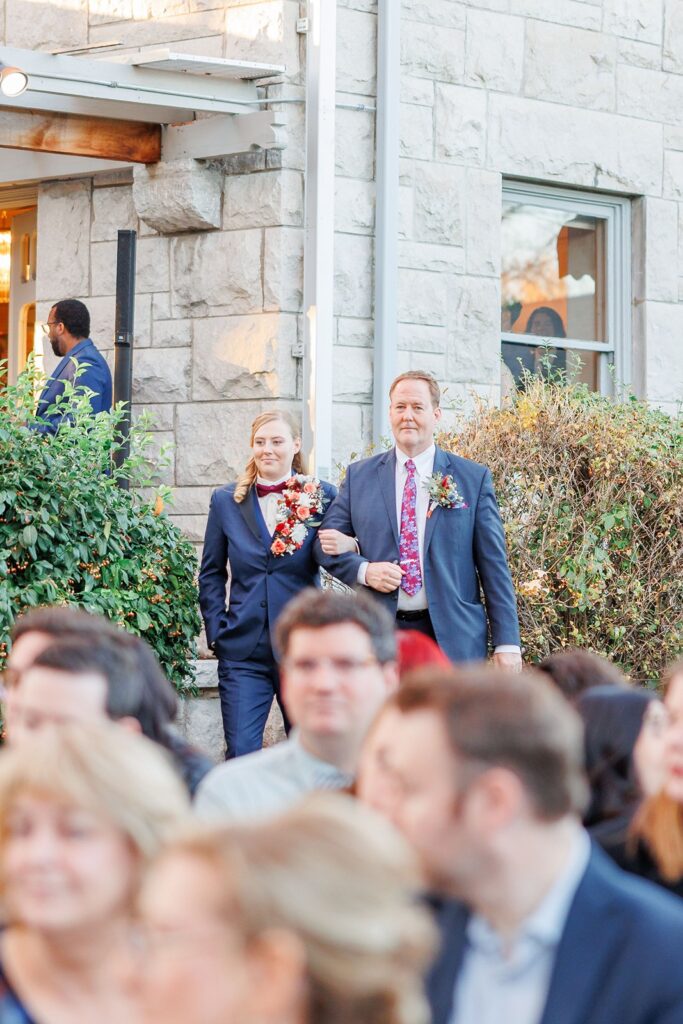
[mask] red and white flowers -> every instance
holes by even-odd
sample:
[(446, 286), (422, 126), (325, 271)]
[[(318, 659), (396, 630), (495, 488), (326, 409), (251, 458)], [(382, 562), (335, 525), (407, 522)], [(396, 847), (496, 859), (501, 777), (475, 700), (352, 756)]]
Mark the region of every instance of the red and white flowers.
[(320, 481), (315, 477), (298, 474), (287, 480), (285, 489), (278, 498), (274, 536), (270, 549), (273, 555), (278, 557), (294, 553), (302, 547), (310, 528), (318, 526), (321, 521), (314, 518), (323, 512), (327, 502)]

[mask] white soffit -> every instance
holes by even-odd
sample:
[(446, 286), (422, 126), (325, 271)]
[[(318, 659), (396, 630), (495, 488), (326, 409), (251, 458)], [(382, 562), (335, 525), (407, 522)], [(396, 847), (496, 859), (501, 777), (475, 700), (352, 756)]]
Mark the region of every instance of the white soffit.
[(135, 54), (126, 54), (119, 57), (110, 53), (106, 55), (108, 60), (129, 64), (133, 66), (161, 71), (179, 72), (190, 75), (229, 79), (246, 80), (263, 79), (282, 75), (286, 70), (285, 66), (260, 64), (245, 61), (178, 53), (166, 48), (161, 48)]
[[(176, 55), (167, 50), (160, 50), (162, 63), (170, 60), (173, 69), (158, 69), (148, 62), (153, 52), (123, 55), (116, 61), (110, 51), (106, 60), (58, 55), (9, 47), (0, 47), (0, 62), (21, 68), (29, 77), (28, 89), (20, 97), (6, 98), (0, 92), (0, 108), (57, 112), (168, 124), (191, 121), (197, 113), (246, 113), (259, 108), (251, 104), (259, 98), (254, 80), (282, 73), (283, 68), (245, 62), (210, 60), (209, 65), (223, 67), (221, 75), (199, 69), (205, 59), (189, 55)], [(180, 56), (182, 68), (174, 63), (175, 56)]]

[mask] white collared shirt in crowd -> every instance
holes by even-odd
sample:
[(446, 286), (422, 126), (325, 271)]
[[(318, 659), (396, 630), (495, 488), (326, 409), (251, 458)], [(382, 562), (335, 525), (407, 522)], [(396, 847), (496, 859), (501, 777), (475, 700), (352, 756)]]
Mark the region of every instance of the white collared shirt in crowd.
[(483, 917), (474, 913), (467, 927), (467, 947), (463, 964), (456, 983), (451, 1024), (500, 1024), (503, 1020), (518, 1024), (539, 1024), (546, 1004), (557, 951), (576, 892), (587, 867), (590, 856), (590, 841), (586, 832), (578, 827), (567, 864), (537, 908), (521, 925), (511, 948), (507, 948), (499, 935)]
[[(276, 492), (257, 498), (269, 535), (274, 533), (277, 522), (277, 507), (280, 494)], [(257, 476), (256, 483), (265, 486), (276, 486), (290, 479), (293, 474), (291, 469), (286, 475), (275, 481), (270, 481)]]

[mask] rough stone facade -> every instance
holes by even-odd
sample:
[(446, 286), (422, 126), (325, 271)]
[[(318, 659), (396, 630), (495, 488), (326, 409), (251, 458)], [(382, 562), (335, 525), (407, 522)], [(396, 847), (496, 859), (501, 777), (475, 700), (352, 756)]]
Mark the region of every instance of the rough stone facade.
[[(474, 393), (496, 400), (500, 389), (499, 294), (502, 177), (528, 179), (633, 196), (633, 345), (636, 389), (670, 410), (683, 392), (683, 359), (678, 342), (683, 315), (678, 299), (683, 271), (683, 227), (683, 21), (677, 4), (656, 0), (404, 0), (402, 8), (398, 369), (427, 366), (446, 384), (448, 404), (466, 403)], [(138, 228), (135, 382), (136, 405), (152, 410), (159, 442), (175, 442), (175, 455), (166, 479), (176, 490), (175, 516), (195, 541), (200, 542), (209, 489), (234, 476), (243, 462), (249, 421), (269, 401), (297, 408), (301, 397), (304, 125), (303, 104), (286, 106), (286, 148), (231, 157), (207, 170), (190, 161), (165, 169), (127, 171), (78, 181), (44, 183), (39, 195), (39, 318), (59, 294), (79, 295), (92, 307), (97, 344), (111, 350), (117, 228)], [(286, 74), (269, 94), (303, 100), (305, 40), (296, 31), (298, 0), (144, 0), (72, 0), (68, 7), (4, 0), (5, 41), (14, 45), (52, 47), (116, 40), (123, 49), (169, 42), (178, 50), (287, 64)], [(370, 440), (372, 401), (373, 281), (375, 124), (371, 111), (337, 109), (335, 278), (334, 455), (341, 460)], [(373, 0), (338, 0), (338, 99), (373, 106), (376, 87), (377, 8)]]
[[(398, 369), (427, 367), (446, 385), (448, 404), (467, 403), (475, 393), (496, 401), (500, 394), (500, 236), (502, 181), (510, 177), (631, 197), (633, 217), (633, 360), (635, 389), (671, 412), (683, 395), (683, 71), (683, 6), (675, 0), (402, 0), (400, 174)], [(235, 476), (244, 462), (250, 420), (271, 402), (299, 410), (301, 395), (304, 142), (304, 104), (286, 104), (286, 148), (232, 157), (201, 171), (186, 165), (165, 172), (127, 171), (82, 180), (43, 183), (38, 197), (38, 317), (44, 319), (51, 302), (66, 294), (84, 298), (93, 313), (95, 341), (112, 354), (116, 230), (135, 227), (139, 232), (136, 313), (135, 401), (154, 414), (157, 440), (176, 444), (167, 480), (175, 490), (174, 516), (195, 542), (200, 543), (211, 489)], [(296, 0), (71, 0), (57, 3), (1, 0), (0, 27), (10, 45), (49, 49), (115, 40), (128, 49), (169, 43), (182, 52), (286, 64), (286, 75), (268, 90), (271, 96), (303, 101), (305, 39), (296, 32), (296, 21), (306, 8)], [(371, 438), (372, 388), (375, 125), (372, 111), (337, 109), (333, 454), (341, 461)], [(374, 105), (376, 86), (377, 3), (372, 0), (338, 0), (338, 101)], [(180, 180), (184, 202), (173, 202)]]

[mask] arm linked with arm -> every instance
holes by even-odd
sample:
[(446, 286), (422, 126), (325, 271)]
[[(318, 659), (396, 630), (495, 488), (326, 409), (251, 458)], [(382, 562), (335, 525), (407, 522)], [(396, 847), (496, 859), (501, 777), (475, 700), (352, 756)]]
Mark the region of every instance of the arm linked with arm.
[[(323, 550), (319, 539), (317, 536), (314, 545), (314, 556), (318, 564), (333, 576), (351, 587), (356, 583), (359, 565), (367, 561), (358, 554), (352, 551), (337, 555), (327, 555)], [(351, 513), (351, 467), (349, 467), (344, 480), (336, 497), (326, 512), (320, 529), (334, 529), (350, 537), (355, 536)]]

